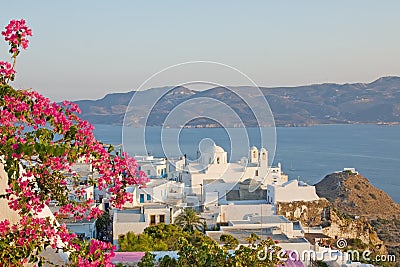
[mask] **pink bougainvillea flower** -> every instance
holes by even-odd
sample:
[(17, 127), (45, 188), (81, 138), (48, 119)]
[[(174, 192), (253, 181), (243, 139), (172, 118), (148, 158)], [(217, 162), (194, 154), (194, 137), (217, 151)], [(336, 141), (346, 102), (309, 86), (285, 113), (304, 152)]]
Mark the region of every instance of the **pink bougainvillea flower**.
[(20, 19), (22, 20), (11, 20), (9, 24), (6, 26), (5, 30), (1, 34), (5, 37), (5, 41), (9, 42), (12, 46), (12, 50), (18, 49), (16, 48), (20, 46), (24, 49), (27, 49), (29, 42), (29, 41), (26, 36), (32, 36), (32, 31), (26, 24), (25, 19)]
[[(8, 262), (7, 266), (19, 266), (30, 260), (37, 261), (33, 254), (41, 252), (32, 248), (44, 248), (49, 247), (79, 254), (85, 245), (77, 243), (75, 234), (69, 232), (65, 225), (58, 225), (51, 215), (41, 219), (39, 215), (52, 200), (57, 201), (60, 208), (57, 216), (67, 215), (78, 220), (96, 218), (102, 214), (101, 210), (95, 206), (92, 199), (87, 200), (85, 188), (93, 185), (110, 193), (110, 204), (114, 207), (121, 208), (125, 202), (132, 200), (132, 194), (126, 191), (127, 186), (134, 185), (142, 186), (148, 181), (143, 172), (139, 171), (135, 160), (127, 155), (111, 155), (101, 142), (97, 141), (93, 133), (94, 127), (90, 123), (79, 118), (80, 110), (76, 104), (66, 101), (61, 104), (55, 103), (33, 90), (16, 90), (6, 83), (14, 79), (15, 73), (13, 67), (20, 48), (26, 49), (29, 43), (27, 37), (33, 34), (27, 26), (24, 19), (11, 21), (2, 34), (10, 46), (9, 52), (12, 53), (13, 63), (0, 61), (0, 145), (0, 153), (5, 171), (8, 175), (8, 186), (5, 190), (9, 208), (18, 212), (21, 219), (18, 223), (12, 224), (7, 220), (0, 221), (0, 245), (5, 253), (0, 252), (1, 263)], [(110, 261), (114, 248), (108, 243), (92, 240), (89, 247), (77, 257), (77, 266), (112, 266)], [(71, 171), (72, 167), (78, 160), (82, 160), (92, 166), (99, 176), (95, 181), (82, 181), (76, 172)], [(81, 180), (78, 187), (70, 189), (67, 180)], [(69, 199), (70, 192), (76, 196), (77, 201)]]
[(13, 75), (15, 75), (16, 71), (13, 68), (11, 64), (11, 63), (4, 61), (0, 61), (0, 76), (1, 76), (7, 79), (12, 79)]

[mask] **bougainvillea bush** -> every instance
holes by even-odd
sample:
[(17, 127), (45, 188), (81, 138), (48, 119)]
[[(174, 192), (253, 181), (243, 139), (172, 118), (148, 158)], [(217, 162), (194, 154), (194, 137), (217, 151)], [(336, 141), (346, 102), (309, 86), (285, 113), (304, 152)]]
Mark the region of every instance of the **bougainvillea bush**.
[[(8, 176), (7, 188), (3, 188), (1, 198), (7, 199), (8, 207), (19, 213), (19, 221), (14, 223), (7, 219), (0, 221), (0, 266), (19, 266), (29, 262), (40, 265), (48, 261), (41, 253), (46, 249), (52, 249), (57, 252), (68, 252), (70, 260), (68, 264), (72, 266), (111, 266), (110, 259), (113, 249), (111, 244), (95, 240), (81, 244), (74, 234), (69, 232), (65, 225), (61, 225), (52, 217), (43, 216), (43, 211), (50, 201), (56, 201), (60, 207), (59, 213), (65, 216), (74, 216), (77, 220), (95, 218), (103, 213), (94, 205), (93, 200), (85, 200), (85, 186), (93, 185), (100, 190), (107, 190), (110, 195), (110, 202), (113, 207), (119, 208), (132, 197), (126, 190), (127, 185), (143, 185), (147, 180), (142, 172), (138, 171), (136, 161), (125, 154), (112, 156), (110, 148), (106, 149), (103, 144), (95, 139), (92, 125), (78, 117), (80, 110), (75, 104), (65, 101), (61, 104), (54, 103), (34, 90), (17, 90), (8, 84), (14, 80), (16, 60), (22, 49), (27, 49), (29, 42), (27, 38), (33, 34), (23, 19), (11, 21), (2, 34), (10, 46), (11, 62), (0, 61), (0, 160)], [(79, 160), (91, 165), (100, 176), (96, 179), (83, 179), (70, 168)], [(74, 200), (70, 200), (68, 194), (75, 194)]]

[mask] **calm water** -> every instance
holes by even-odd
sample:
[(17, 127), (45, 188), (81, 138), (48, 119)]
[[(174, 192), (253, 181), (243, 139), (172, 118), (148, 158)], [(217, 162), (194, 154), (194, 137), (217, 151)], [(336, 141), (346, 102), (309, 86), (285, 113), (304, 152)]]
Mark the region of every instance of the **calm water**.
[[(322, 125), (324, 126), (277, 128), (276, 135), (277, 140), (275, 157), (269, 156), (274, 163), (281, 162), (284, 170), (292, 178), (298, 178), (312, 184), (319, 181), (327, 174), (340, 170), (346, 167), (353, 167), (370, 180), (372, 184), (390, 194), (393, 199), (400, 203), (400, 178), (398, 174), (400, 163), (400, 126), (356, 125)], [(105, 143), (122, 144), (122, 131), (124, 134), (124, 149), (133, 155), (146, 153), (146, 149), (155, 156), (176, 156), (180, 154), (178, 149), (192, 159), (196, 158), (196, 152), (199, 148), (199, 142), (204, 138), (211, 138), (218, 145), (227, 150), (232, 161), (237, 160), (242, 156), (247, 156), (248, 145), (255, 145), (259, 147), (261, 138), (257, 129), (247, 129), (249, 143), (243, 136), (243, 129), (184, 129), (180, 132), (175, 129), (164, 129), (162, 135), (160, 128), (148, 128), (144, 136), (143, 129), (133, 128), (124, 128), (116, 126), (102, 125), (95, 125), (95, 134), (97, 138)], [(265, 146), (273, 152), (273, 145), (270, 139)], [(237, 142), (230, 143), (237, 138), (243, 142)]]

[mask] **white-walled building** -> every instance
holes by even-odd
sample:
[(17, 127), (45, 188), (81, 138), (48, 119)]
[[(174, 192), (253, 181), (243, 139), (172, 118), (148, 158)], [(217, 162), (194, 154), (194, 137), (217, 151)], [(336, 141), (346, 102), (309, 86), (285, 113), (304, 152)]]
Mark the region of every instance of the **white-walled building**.
[[(267, 184), (275, 183), (280, 184), (288, 181), (288, 176), (282, 172), (281, 164), (275, 167), (269, 166), (268, 161), (268, 152), (264, 147), (259, 151), (256, 147), (252, 147), (249, 152), (250, 158), (242, 158), (239, 162), (233, 163), (228, 163), (227, 158), (227, 152), (222, 148), (216, 145), (212, 145), (203, 150), (199, 161), (186, 164), (183, 158), (184, 167), (181, 178), (185, 185), (187, 195), (196, 195), (202, 203), (208, 204), (214, 202), (217, 195), (219, 204), (226, 204), (230, 201), (226, 197), (229, 191), (234, 190), (239, 190), (238, 183), (246, 183), (245, 181), (250, 179), (254, 181), (246, 188), (252, 192), (259, 189), (266, 189)], [(182, 169), (182, 163), (178, 168)]]
[(78, 235), (76, 236), (79, 238), (83, 240), (89, 240), (93, 238), (97, 238), (97, 232), (95, 223), (96, 221), (97, 220), (93, 219), (89, 221), (85, 219), (83, 220), (76, 221), (74, 218), (62, 219), (59, 218), (58, 220), (61, 224), (65, 223), (67, 228), (72, 232), (73, 232)]
[(230, 221), (239, 220), (246, 220), (254, 216), (271, 216), (276, 214), (274, 205), (267, 204), (265, 200), (248, 200), (246, 201), (242, 201), (232, 202), (227, 205), (205, 206), (203, 212), (201, 212), (201, 217), (205, 218), (208, 226), (212, 227), (216, 226), (221, 223), (226, 223)]
[(166, 178), (168, 175), (168, 162), (166, 158), (156, 158), (152, 156), (135, 156), (136, 161), (138, 165), (138, 169), (144, 172), (148, 178)]
[(267, 199), (268, 203), (276, 204), (278, 202), (306, 201), (312, 201), (320, 199), (316, 193), (315, 186), (308, 185), (304, 182), (296, 180), (291, 180), (282, 184), (273, 184), (267, 185)]
[(239, 220), (246, 220), (254, 216), (271, 216), (275, 215), (275, 206), (270, 204), (262, 203), (253, 203), (244, 203), (236, 204), (232, 203), (227, 205), (220, 205), (220, 222), (225, 222)]
[(181, 203), (184, 196), (184, 184), (179, 182), (174, 181), (170, 181), (163, 179), (153, 179), (148, 182), (144, 188), (134, 187), (134, 192), (133, 192), (135, 200), (136, 205), (140, 205), (144, 203)]
[(221, 245), (224, 245), (220, 240), (220, 236), (223, 234), (228, 234), (238, 239), (240, 245), (248, 246), (248, 242), (246, 239), (253, 232), (263, 239), (269, 237), (279, 242), (279, 246), (286, 250), (295, 250), (301, 253), (304, 251), (311, 249), (311, 244), (304, 237), (304, 232), (300, 223), (298, 222), (294, 223), (288, 220), (283, 216), (272, 215), (274, 216), (252, 216), (245, 220), (235, 220), (229, 221), (228, 226), (221, 226), (219, 231), (208, 231), (205, 233)]
[(143, 232), (146, 227), (162, 223), (166, 224), (170, 224), (177, 213), (174, 209), (162, 204), (145, 204), (142, 206), (134, 209), (116, 210), (113, 211), (113, 244), (118, 246), (118, 237), (129, 232), (134, 232), (135, 234), (139, 234)]

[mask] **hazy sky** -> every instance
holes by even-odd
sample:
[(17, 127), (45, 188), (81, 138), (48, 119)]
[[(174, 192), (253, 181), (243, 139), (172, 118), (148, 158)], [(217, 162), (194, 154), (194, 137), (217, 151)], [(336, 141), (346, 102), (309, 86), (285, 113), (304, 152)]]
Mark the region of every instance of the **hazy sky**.
[[(21, 54), (18, 60), (15, 87), (33, 88), (54, 100), (98, 99), (111, 92), (123, 92), (135, 89), (154, 73), (168, 66), (187, 61), (200, 60), (216, 61), (233, 66), (245, 73), (261, 86), (286, 86), (328, 82), (370, 82), (381, 76), (400, 75), (400, 1), (240, 1), (52, 1), (19, 1), (6, 1), (1, 4), (0, 23), (2, 28), (13, 18), (25, 18), (33, 31), (29, 49)], [(4, 41), (0, 45), (0, 60), (7, 59), (6, 45)]]

